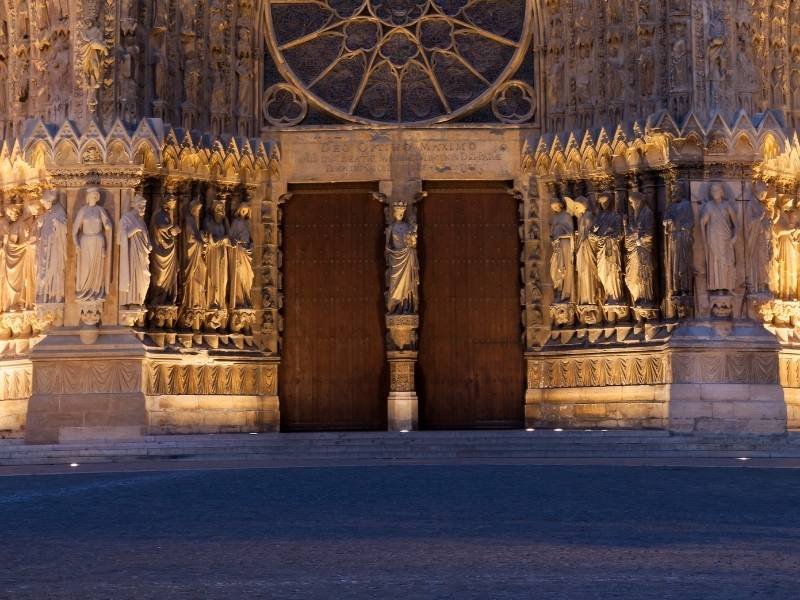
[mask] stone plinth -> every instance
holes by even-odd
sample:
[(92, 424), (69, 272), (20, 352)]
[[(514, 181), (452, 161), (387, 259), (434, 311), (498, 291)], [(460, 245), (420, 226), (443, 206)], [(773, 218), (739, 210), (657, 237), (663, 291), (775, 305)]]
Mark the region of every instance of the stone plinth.
[(415, 390), (415, 367), (418, 354), (414, 351), (393, 351), (388, 353), (390, 372), (390, 391), (387, 401), (387, 430), (392, 431), (410, 431), (418, 429), (419, 400)]
[(668, 345), (671, 382), (667, 390), (669, 406), (669, 429), (681, 433), (712, 433), (781, 434), (787, 430), (787, 408), (779, 376), (780, 346), (775, 337), (759, 325), (752, 323), (727, 324), (721, 331), (715, 322), (697, 322), (678, 328)]
[(101, 329), (97, 341), (90, 345), (82, 344), (79, 328), (66, 328), (52, 331), (32, 352), (32, 393), (28, 409), (26, 439), (27, 443), (53, 443), (92, 440), (119, 440), (136, 439), (143, 435), (147, 422), (143, 377), (144, 347), (128, 329), (109, 327)]

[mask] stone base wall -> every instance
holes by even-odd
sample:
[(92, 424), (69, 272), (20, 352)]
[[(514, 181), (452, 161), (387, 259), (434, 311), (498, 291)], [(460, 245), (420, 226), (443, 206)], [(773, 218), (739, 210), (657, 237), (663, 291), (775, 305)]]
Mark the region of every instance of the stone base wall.
[(277, 396), (243, 396), (201, 395), (183, 396), (166, 395), (162, 396), (148, 396), (146, 400), (147, 420), (147, 432), (152, 435), (165, 434), (223, 433), (275, 432), (279, 430), (280, 424), (279, 404)]
[(27, 416), (29, 399), (31, 392), (31, 361), (26, 359), (0, 361), (0, 438), (23, 437)]

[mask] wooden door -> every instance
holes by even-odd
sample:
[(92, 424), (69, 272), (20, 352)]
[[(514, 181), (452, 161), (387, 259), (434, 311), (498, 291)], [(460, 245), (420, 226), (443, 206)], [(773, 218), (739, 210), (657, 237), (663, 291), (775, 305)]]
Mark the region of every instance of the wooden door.
[(422, 299), (419, 350), (419, 386), (422, 427), (438, 429), (519, 427), (523, 425), (525, 383), (520, 318), (520, 253), (518, 208), (505, 183), (473, 184), (427, 184), (428, 197), (420, 203)]
[(332, 185), (295, 187), (291, 198), (284, 206), (283, 231), (284, 313), (285, 330), (280, 375), (281, 422), (284, 430), (346, 430), (385, 429), (388, 376), (385, 356), (383, 292), (384, 262), (383, 251), (384, 217), (382, 205), (371, 196), (374, 185)]

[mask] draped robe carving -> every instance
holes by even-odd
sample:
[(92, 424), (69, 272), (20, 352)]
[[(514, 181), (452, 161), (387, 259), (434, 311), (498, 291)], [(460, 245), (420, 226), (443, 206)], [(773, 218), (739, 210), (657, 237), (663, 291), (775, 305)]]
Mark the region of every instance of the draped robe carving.
[(639, 193), (633, 192), (630, 195), (630, 204), (633, 214), (625, 228), (625, 244), (627, 255), (625, 281), (635, 305), (649, 305), (653, 303), (655, 296), (654, 287), (655, 267), (653, 250), (655, 219), (652, 211)]
[(575, 272), (574, 263), (575, 229), (572, 216), (565, 211), (562, 201), (556, 201), (551, 204), (552, 213), (550, 220), (550, 234), (552, 249), (550, 264), (550, 274), (553, 285), (556, 302), (570, 303), (574, 301), (575, 289)]
[(693, 256), (694, 238), (693, 234), (694, 222), (694, 215), (691, 204), (686, 197), (682, 197), (678, 202), (674, 202), (668, 207), (663, 224), (665, 228), (667, 272), (671, 293), (678, 295), (691, 295), (693, 288)]
[(228, 220), (225, 216), (225, 206), (223, 202), (217, 200), (213, 205), (213, 215), (206, 216), (203, 225), (203, 231), (208, 242), (206, 265), (207, 265), (207, 292), (206, 305), (210, 308), (225, 308), (227, 303), (228, 273), (228, 251), (230, 247), (229, 230)]
[(238, 208), (236, 217), (231, 225), (230, 238), (232, 246), (230, 250), (230, 309), (252, 308), (252, 289), (254, 278), (254, 273), (252, 264), (253, 258), (253, 246), (250, 231), (250, 206), (244, 203)]
[(206, 279), (207, 275), (206, 256), (208, 245), (207, 235), (200, 229), (200, 212), (203, 206), (198, 200), (191, 204), (190, 214), (185, 218), (182, 242), (182, 281), (183, 285), (181, 305), (182, 310), (189, 310), (204, 309), (206, 305)]
[(622, 261), (621, 244), (623, 237), (623, 217), (610, 206), (610, 199), (605, 196), (600, 196), (599, 201), (601, 208), (592, 231), (592, 239), (597, 255), (597, 272), (602, 292), (601, 296), (602, 304), (619, 305), (623, 300), (622, 285)]
[(125, 213), (120, 220), (118, 239), (120, 250), (120, 282), (119, 286), (120, 294), (119, 303), (123, 306), (140, 306), (144, 304), (151, 278), (150, 269), (150, 255), (152, 248), (147, 231), (147, 227), (143, 220), (146, 204), (143, 198), (137, 196), (134, 201), (131, 210)]
[(404, 203), (397, 203), (392, 206), (393, 223), (387, 228), (385, 253), (388, 270), (387, 310), (389, 314), (415, 314), (418, 309), (419, 266), (416, 247), (417, 243), (417, 225), (406, 221), (407, 207)]
[(43, 195), (41, 202), (46, 210), (41, 216), (38, 224), (39, 232), (39, 240), (37, 248), (37, 281), (36, 302), (41, 304), (56, 303), (64, 302), (65, 267), (67, 239), (67, 216), (63, 206), (59, 203), (55, 192), (49, 191)]
[(101, 194), (95, 189), (90, 189), (86, 195), (87, 204), (78, 211), (73, 226), (73, 239), (76, 249), (76, 299), (85, 303), (105, 299), (110, 279), (110, 249), (112, 225), (107, 212), (97, 204)]
[(736, 215), (733, 205), (725, 198), (724, 191), (721, 185), (716, 184), (711, 186), (711, 196), (704, 204), (701, 210), (700, 223), (705, 244), (706, 262), (707, 290), (712, 291), (732, 290), (736, 288), (735, 278), (735, 241), (737, 236)]
[(773, 233), (775, 241), (775, 254), (773, 268), (775, 272), (774, 277), (775, 294), (780, 300), (792, 301), (797, 299), (798, 285), (798, 270), (800, 270), (800, 250), (798, 246), (798, 240), (800, 233), (793, 210), (793, 201), (791, 197), (784, 196), (780, 203), (780, 209), (773, 228)]
[(599, 293), (599, 283), (597, 277), (597, 258), (591, 236), (591, 232), (595, 225), (595, 214), (590, 210), (587, 198), (580, 198), (574, 202), (573, 214), (578, 217), (576, 261), (577, 303), (581, 305), (590, 305), (597, 304)]
[(178, 237), (181, 231), (180, 227), (175, 225), (173, 217), (176, 202), (174, 196), (168, 196), (163, 200), (161, 209), (152, 216), (150, 228), (150, 237), (153, 248), (151, 256), (151, 296), (150, 303), (155, 306), (166, 305), (174, 305), (177, 299), (178, 287)]

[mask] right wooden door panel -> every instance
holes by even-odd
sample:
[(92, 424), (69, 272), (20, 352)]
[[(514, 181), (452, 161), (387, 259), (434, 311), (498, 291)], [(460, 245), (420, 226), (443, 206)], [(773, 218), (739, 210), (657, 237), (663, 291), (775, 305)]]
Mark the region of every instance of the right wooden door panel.
[(520, 427), (523, 423), (524, 371), (520, 337), (518, 208), (505, 183), (477, 184), (427, 184), (428, 197), (420, 203), (420, 211), (422, 293), (418, 372), (422, 427), (436, 429)]

